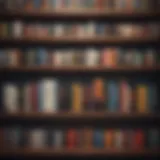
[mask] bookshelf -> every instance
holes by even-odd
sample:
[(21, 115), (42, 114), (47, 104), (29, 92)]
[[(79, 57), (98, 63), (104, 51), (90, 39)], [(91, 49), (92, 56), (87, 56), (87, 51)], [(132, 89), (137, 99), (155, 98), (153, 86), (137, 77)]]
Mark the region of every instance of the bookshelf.
[(62, 157), (66, 156), (68, 157), (73, 156), (77, 157), (96, 156), (102, 156), (117, 157), (121, 157), (126, 156), (131, 158), (139, 156), (146, 156), (144, 157), (150, 156), (154, 157), (159, 156), (159, 152), (156, 150), (146, 150), (148, 149), (140, 150), (134, 150), (136, 151), (130, 150), (124, 150), (106, 149), (108, 150), (100, 149), (86, 149), (88, 150), (80, 149), (61, 149), (57, 150), (53, 149), (41, 149), (37, 150), (29, 149), (21, 149), (21, 150), (5, 151), (1, 151), (2, 158), (3, 157), (10, 157), (12, 154), (15, 158), (15, 156), (31, 157), (35, 156), (40, 157), (56, 157), (54, 156)]
[[(37, 20), (42, 22), (51, 21), (61, 21), (65, 20), (72, 21), (76, 20), (80, 21), (87, 20), (108, 20), (112, 22), (129, 21), (139, 22), (139, 21), (157, 21), (160, 14), (158, 10), (142, 10), (137, 11), (129, 10), (115, 10), (111, 9), (109, 10), (92, 8), (68, 9), (62, 8), (57, 10), (55, 9), (44, 9), (43, 7), (40, 9), (30, 9), (22, 8), (24, 9), (0, 10), (0, 21), (6, 21), (19, 20), (23, 22), (28, 21), (33, 21)], [(74, 35), (53, 37), (53, 35), (43, 36), (29, 36), (23, 35), (16, 37), (12, 35), (6, 36), (0, 36), (0, 45), (2, 46), (22, 47), (22, 48), (30, 46), (61, 46), (65, 45), (78, 46), (88, 45), (93, 46), (109, 45), (118, 46), (136, 46), (137, 48), (142, 45), (143, 47), (149, 45), (158, 48), (160, 37), (147, 35), (143, 33), (143, 36), (135, 35), (127, 37), (111, 35), (107, 35), (101, 36), (97, 34), (87, 37), (78, 37)], [(67, 112), (45, 113), (36, 111), (26, 112), (18, 112), (14, 113), (9, 113), (1, 112), (0, 117), (1, 125), (8, 121), (13, 122), (17, 119), (20, 124), (24, 120), (33, 123), (37, 121), (54, 120), (52, 121), (60, 120), (64, 121), (69, 120), (77, 122), (83, 120), (82, 122), (95, 120), (98, 124), (104, 121), (114, 120), (121, 123), (129, 123), (130, 120), (138, 123), (141, 119), (144, 123), (149, 121), (154, 124), (157, 124), (160, 119), (160, 113), (158, 112), (133, 113), (113, 112), (101, 111), (97, 112), (91, 111), (76, 112), (72, 111)], [(156, 156), (160, 157), (160, 145), (155, 149), (151, 149), (143, 147), (139, 149), (135, 148), (129, 149), (115, 149), (114, 147), (108, 148), (95, 149), (94, 147), (84, 149), (80, 148), (75, 149), (76, 148), (69, 149), (66, 147), (60, 149), (56, 149), (48, 146), (42, 149), (34, 149), (31, 147), (25, 147), (13, 149), (0, 146), (0, 157), (35, 157), (33, 156), (52, 157), (56, 156), (61, 157), (69, 156), (84, 157), (88, 156), (107, 157), (142, 157), (140, 156), (152, 157)], [(88, 73), (92, 73), (95, 75), (99, 73), (109, 74), (110, 73), (118, 74), (133, 73), (140, 73), (144, 72), (152, 76), (154, 74), (160, 71), (160, 65), (159, 63), (149, 66), (145, 65), (137, 66), (129, 66), (125, 65), (123, 66), (105, 67), (101, 65), (89, 67), (81, 65), (75, 67), (74, 65), (57, 67), (48, 65), (26, 66), (21, 61), (20, 64), (11, 66), (0, 67), (0, 73), (3, 77), (0, 83), (5, 82), (5, 78), (12, 78), (15, 73), (15, 77), (21, 78), (20, 72), (25, 74), (38, 72), (39, 74), (48, 72), (61, 74), (65, 76), (61, 73), (74, 73), (78, 74), (83, 73), (87, 76)], [(0, 144), (3, 141), (0, 129)], [(141, 133), (137, 137), (141, 139)], [(140, 91), (144, 94), (144, 89)]]

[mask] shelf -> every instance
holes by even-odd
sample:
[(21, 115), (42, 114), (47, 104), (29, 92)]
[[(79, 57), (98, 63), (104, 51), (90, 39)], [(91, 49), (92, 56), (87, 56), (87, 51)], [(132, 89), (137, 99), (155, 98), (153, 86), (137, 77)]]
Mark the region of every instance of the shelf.
[(1, 66), (0, 71), (6, 72), (8, 71), (15, 72), (46, 72), (46, 71), (53, 72), (60, 72), (71, 73), (73, 72), (78, 73), (83, 72), (81, 73), (96, 72), (117, 72), (121, 71), (126, 72), (139, 72), (158, 71), (160, 70), (160, 66), (158, 65), (159, 66), (149, 67), (128, 67), (130, 66), (118, 67), (119, 66), (110, 68), (104, 67), (90, 67), (76, 66), (66, 67), (68, 66), (60, 67), (55, 67), (43, 66), (25, 67), (21, 66), (13, 67), (2, 67)]
[(91, 148), (83, 149), (58, 149), (60, 150), (54, 149), (56, 150), (47, 148), (45, 149), (19, 149), (11, 151), (7, 149), (3, 151), (0, 152), (0, 156), (10, 157), (13, 156), (50, 156), (114, 156), (112, 157), (121, 156), (156, 156), (160, 156), (160, 150), (152, 150), (142, 149), (144, 150), (139, 149), (135, 150), (125, 150), (107, 149), (89, 149)]
[(46, 11), (42, 10), (38, 11), (34, 10), (34, 11), (27, 10), (13, 11), (4, 12), (2, 11), (0, 12), (0, 16), (3, 16), (5, 19), (6, 17), (10, 18), (14, 17), (19, 18), (32, 18), (30, 19), (37, 18), (47, 18), (51, 19), (60, 18), (84, 18), (82, 19), (89, 18), (103, 18), (101, 17), (108, 18), (151, 18), (158, 17), (160, 14), (160, 12), (151, 11), (147, 11), (141, 12), (143, 11), (135, 12), (131, 11), (131, 12), (116, 11), (110, 10), (107, 11), (98, 9), (79, 9), (81, 10), (75, 9), (64, 9), (62, 10), (58, 9), (60, 10), (50, 11)]
[(14, 119), (160, 119), (160, 115), (159, 114), (147, 113), (119, 113), (95, 112), (84, 112), (80, 113), (72, 112), (68, 112), (50, 113), (30, 112), (32, 113), (17, 112), (19, 113), (8, 113), (1, 115), (0, 114), (0, 118), (1, 120)]
[(110, 37), (106, 38), (105, 36), (95, 36), (88, 38), (84, 38), (70, 37), (64, 36), (59, 38), (47, 37), (32, 37), (14, 38), (5, 38), (1, 37), (0, 39), (0, 43), (4, 43), (19, 44), (53, 44), (51, 45), (58, 44), (106, 44), (104, 45), (111, 44), (124, 44), (128, 43), (135, 44), (152, 43), (157, 43), (158, 45), (158, 38), (150, 37), (151, 38), (139, 37), (126, 38), (124, 37)]

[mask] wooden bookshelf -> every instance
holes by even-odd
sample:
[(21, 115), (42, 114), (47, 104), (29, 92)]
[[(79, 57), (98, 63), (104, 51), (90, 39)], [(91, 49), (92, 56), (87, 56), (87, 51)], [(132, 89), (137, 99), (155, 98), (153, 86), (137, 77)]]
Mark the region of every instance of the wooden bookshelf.
[(16, 156), (43, 156), (47, 157), (54, 156), (91, 156), (109, 156), (113, 157), (126, 156), (132, 157), (137, 156), (159, 156), (160, 154), (160, 150), (152, 150), (142, 149), (133, 150), (127, 149), (123, 150), (109, 149), (94, 149), (90, 148), (84, 149), (52, 149), (48, 148), (42, 149), (32, 149), (26, 148), (24, 149), (20, 149), (10, 150), (8, 149), (0, 151), (0, 156), (5, 157)]
[(43, 72), (47, 71), (54, 72), (64, 72), (68, 73), (75, 72), (80, 72), (84, 73), (91, 72), (120, 72), (118, 71), (126, 72), (130, 71), (131, 72), (139, 72), (158, 71), (160, 70), (160, 66), (159, 65), (155, 66), (147, 67), (149, 66), (136, 67), (126, 66), (122, 66), (110, 67), (104, 67), (98, 66), (100, 67), (95, 67), (77, 66), (73, 66), (75, 65), (68, 67), (66, 66), (62, 67), (46, 66), (42, 66), (26, 67), (19, 65), (21, 66), (2, 67), (1, 66), (0, 71), (5, 71), (5, 72), (9, 71), (14, 72)]
[(74, 10), (68, 9), (63, 10), (53, 11), (37, 10), (39, 11), (33, 10), (24, 10), (5, 12), (0, 11), (0, 16), (6, 18), (13, 18), (11, 17), (18, 18), (40, 18), (50, 18), (52, 19), (57, 18), (55, 19), (64, 18), (84, 18), (82, 19), (89, 18), (128, 18), (154, 18), (159, 16), (160, 14), (160, 13), (158, 10), (157, 12), (153, 11), (146, 11), (140, 12), (142, 11), (134, 12), (133, 11), (127, 12), (126, 10), (126, 12), (110, 10), (107, 11), (98, 9), (83, 9), (77, 10), (79, 9)]
[(96, 36), (88, 38), (85, 38), (71, 37), (64, 36), (59, 38), (47, 37), (29, 37), (15, 38), (9, 37), (11, 38), (5, 38), (1, 37), (0, 39), (0, 43), (7, 43), (16, 44), (14, 43), (22, 44), (27, 43), (31, 44), (38, 43), (53, 44), (51, 45), (58, 44), (70, 43), (75, 44), (122, 44), (131, 43), (135, 44), (152, 43), (157, 43), (157, 45), (159, 41), (158, 40), (160, 39), (153, 37), (148, 38), (142, 37), (133, 37), (129, 38), (121, 37), (113, 37), (115, 36), (107, 37), (106, 39), (106, 36), (102, 37), (103, 36)]
[(90, 111), (92, 112), (83, 112), (79, 113), (73, 112), (66, 112), (48, 113), (34, 112), (26, 113), (22, 112), (1, 114), (0, 117), (1, 120), (14, 119), (69, 119), (67, 118), (72, 119), (160, 119), (160, 114), (148, 113), (120, 113), (100, 112), (94, 112)]

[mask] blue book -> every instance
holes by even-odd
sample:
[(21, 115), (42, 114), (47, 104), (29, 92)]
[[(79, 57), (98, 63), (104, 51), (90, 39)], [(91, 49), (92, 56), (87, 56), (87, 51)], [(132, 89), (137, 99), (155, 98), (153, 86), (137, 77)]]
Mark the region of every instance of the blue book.
[(142, 6), (142, 1), (140, 0), (133, 0), (133, 4), (132, 5), (134, 9), (140, 9)]
[(100, 24), (96, 24), (96, 34), (100, 35), (104, 35), (105, 33), (105, 27), (106, 29), (105, 24), (101, 23)]
[(41, 8), (42, 4), (42, 0), (33, 0), (33, 4), (34, 8), (39, 9)]
[(47, 64), (47, 58), (48, 58), (46, 49), (41, 48), (37, 50), (37, 60), (39, 65), (43, 65)]
[(104, 146), (104, 134), (103, 130), (95, 130), (93, 134), (93, 143), (94, 147), (99, 148), (103, 148)]
[(156, 112), (158, 101), (158, 97), (157, 88), (156, 84), (149, 84), (148, 87), (148, 107), (149, 111), (154, 112)]
[(108, 111), (114, 112), (118, 111), (119, 101), (119, 86), (117, 82), (113, 81), (109, 81), (108, 84), (108, 94), (107, 92), (108, 97), (108, 101), (107, 108), (108, 106)]

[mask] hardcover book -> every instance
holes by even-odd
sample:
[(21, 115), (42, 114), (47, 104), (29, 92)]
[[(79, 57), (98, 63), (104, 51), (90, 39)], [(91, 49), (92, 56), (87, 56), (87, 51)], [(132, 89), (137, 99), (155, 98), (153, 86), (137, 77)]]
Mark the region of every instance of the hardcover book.
[(53, 131), (53, 143), (52, 141), (54, 148), (63, 148), (64, 146), (64, 131), (62, 130), (57, 129)]
[(93, 144), (95, 148), (103, 148), (104, 146), (104, 134), (103, 130), (95, 130), (93, 134)]

